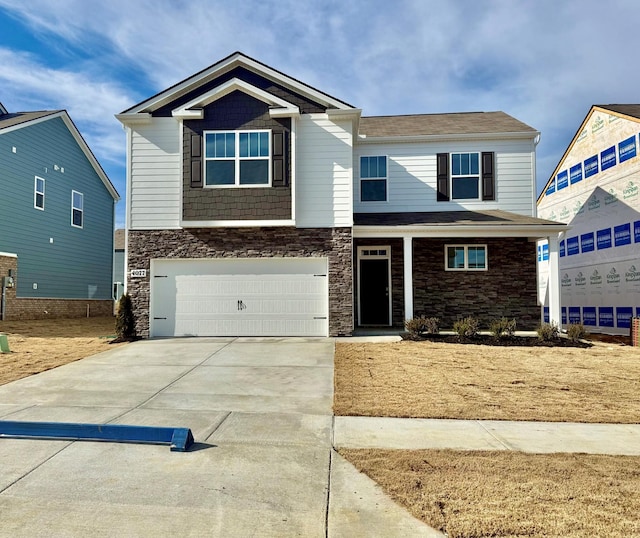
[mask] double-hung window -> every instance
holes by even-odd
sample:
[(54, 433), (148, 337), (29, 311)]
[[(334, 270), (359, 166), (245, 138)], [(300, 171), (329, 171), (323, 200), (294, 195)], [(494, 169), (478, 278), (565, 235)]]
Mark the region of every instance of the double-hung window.
[(474, 153), (451, 153), (451, 187), (452, 199), (480, 199), (480, 153), (472, 152)]
[(271, 185), (271, 157), (270, 130), (262, 131), (210, 131), (204, 133), (205, 141), (205, 186), (210, 187), (267, 186)]
[(360, 198), (362, 202), (377, 201), (387, 201), (387, 156), (362, 156), (360, 159)]
[(82, 228), (83, 226), (83, 194), (74, 190), (72, 193), (72, 226)]
[(34, 207), (37, 209), (44, 210), (45, 194), (45, 179), (35, 176), (34, 193)]
[(445, 269), (449, 271), (482, 271), (487, 270), (487, 245), (445, 245)]

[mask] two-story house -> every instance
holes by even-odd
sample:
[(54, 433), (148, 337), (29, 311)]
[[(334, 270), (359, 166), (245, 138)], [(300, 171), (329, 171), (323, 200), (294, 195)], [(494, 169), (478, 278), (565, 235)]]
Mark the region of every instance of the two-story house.
[[(538, 214), (542, 217), (565, 223), (571, 228), (561, 235), (559, 244), (562, 318), (567, 323), (581, 323), (591, 332), (630, 334), (632, 316), (640, 316), (640, 159), (638, 155), (640, 124), (640, 105), (635, 104), (592, 105), (538, 199)], [(546, 288), (548, 248), (546, 242), (541, 242), (539, 257), (541, 284), (541, 296), (546, 305), (544, 315), (548, 318), (548, 309)]]
[(127, 285), (134, 304), (138, 333), (144, 336), (203, 335), (348, 335), (358, 326), (400, 326), (417, 313), (440, 317), (445, 327), (466, 314), (477, 316), (484, 322), (500, 316), (516, 317), (522, 328), (533, 328), (541, 318), (537, 299), (536, 240), (549, 237), (552, 243), (565, 225), (535, 218), (535, 151), (539, 132), (502, 112), (378, 117), (361, 117), (361, 110), (238, 52), (117, 115), (127, 132), (128, 177), (127, 198)]
[(0, 276), (2, 291), (1, 318), (6, 320), (113, 315), (112, 280), (114, 212), (118, 194), (66, 111), (62, 110), (10, 113), (0, 104)]

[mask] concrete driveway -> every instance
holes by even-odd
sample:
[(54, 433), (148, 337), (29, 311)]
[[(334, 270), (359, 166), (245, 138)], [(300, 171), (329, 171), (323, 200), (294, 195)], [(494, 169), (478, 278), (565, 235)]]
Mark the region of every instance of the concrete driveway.
[(13, 439), (0, 439), (0, 536), (281, 536), (431, 536), (435, 533), (388, 500), (370, 480), (358, 473), (332, 450), (333, 339), (306, 339), (196, 338), (141, 341), (0, 387), (0, 420), (111, 423), (192, 428), (196, 444), (188, 453), (171, 452), (167, 446)]

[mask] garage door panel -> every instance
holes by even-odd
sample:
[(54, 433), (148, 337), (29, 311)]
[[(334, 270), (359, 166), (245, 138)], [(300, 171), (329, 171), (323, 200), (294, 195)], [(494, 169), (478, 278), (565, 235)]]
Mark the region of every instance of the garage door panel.
[(265, 314), (276, 316), (286, 316), (306, 314), (310, 316), (326, 316), (324, 300), (295, 299), (269, 298), (243, 300), (240, 304), (234, 299), (222, 299), (212, 300), (205, 297), (196, 297), (189, 299), (182, 298), (178, 300), (176, 306), (176, 318), (195, 319), (205, 314), (216, 315), (220, 319), (234, 315), (247, 319)]
[[(328, 288), (326, 259), (273, 259), (261, 260), (252, 259), (218, 264), (215, 259), (206, 261), (194, 260), (192, 265), (186, 260), (154, 260), (152, 267), (154, 273), (161, 278), (153, 278), (152, 301), (152, 336), (182, 336), (189, 335), (212, 336), (326, 336), (328, 332)], [(222, 269), (239, 274), (222, 274)], [(262, 269), (265, 273), (249, 274)], [(309, 272), (300, 274), (301, 269)]]

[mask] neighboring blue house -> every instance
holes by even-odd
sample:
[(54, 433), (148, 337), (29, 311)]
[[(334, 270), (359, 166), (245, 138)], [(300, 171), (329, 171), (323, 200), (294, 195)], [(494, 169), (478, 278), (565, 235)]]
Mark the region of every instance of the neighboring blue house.
[(119, 195), (65, 110), (11, 113), (0, 105), (0, 273), (0, 277), (11, 276), (13, 281), (4, 278), (5, 298), (2, 305), (2, 319), (33, 319), (45, 317), (72, 317), (90, 315), (112, 315), (113, 309), (114, 208)]

